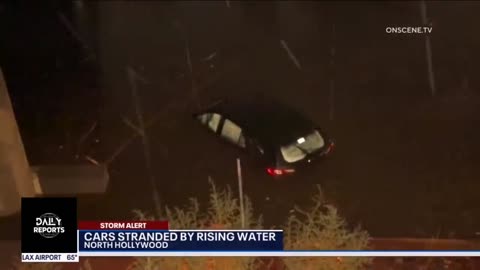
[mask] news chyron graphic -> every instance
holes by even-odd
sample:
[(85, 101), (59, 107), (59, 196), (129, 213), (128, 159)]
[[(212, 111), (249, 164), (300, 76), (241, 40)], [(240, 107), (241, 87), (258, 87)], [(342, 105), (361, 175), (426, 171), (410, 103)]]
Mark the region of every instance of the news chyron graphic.
[(79, 234), (79, 253), (82, 257), (119, 256), (178, 256), (182, 257), (189, 256), (262, 256), (270, 252), (283, 252), (283, 231), (279, 230), (189, 230), (178, 229), (170, 230), (167, 221), (116, 221), (109, 222), (103, 221), (80, 221), (78, 225)]
[(78, 262), (77, 231), (77, 203), (76, 198), (22, 198), (21, 215), (22, 222), (21, 227), (21, 242), (22, 262)]

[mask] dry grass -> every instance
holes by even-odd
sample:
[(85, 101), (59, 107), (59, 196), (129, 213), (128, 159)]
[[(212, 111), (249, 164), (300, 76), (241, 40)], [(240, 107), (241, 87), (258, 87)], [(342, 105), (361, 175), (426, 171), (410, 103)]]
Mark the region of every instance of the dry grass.
[[(314, 205), (308, 212), (296, 207), (296, 213), (291, 215), (284, 231), (285, 249), (296, 250), (361, 250), (367, 248), (369, 237), (366, 232), (358, 229), (352, 231), (348, 230), (346, 221), (338, 215), (337, 209), (326, 203), (319, 188), (319, 194), (313, 199)], [(145, 215), (140, 211), (135, 211), (137, 217), (143, 220), (151, 220), (155, 219), (168, 220), (172, 229), (183, 229), (187, 228), (196, 229), (241, 229), (241, 219), (239, 202), (229, 188), (219, 191), (211, 181), (211, 191), (209, 205), (206, 211), (202, 211), (197, 199), (190, 199), (190, 203), (184, 208), (173, 208), (165, 207), (165, 213), (157, 218)], [(257, 259), (237, 257), (227, 258), (223, 257), (215, 258), (157, 258), (138, 258), (129, 270), (157, 269), (188, 270), (198, 269), (221, 270), (225, 269), (240, 270), (265, 269), (265, 262)], [(371, 261), (367, 258), (345, 258), (341, 259), (335, 258), (303, 258), (287, 257), (282, 260), (287, 270), (295, 270), (299, 269), (306, 270), (312, 269), (325, 270), (351, 270), (364, 269)], [(261, 219), (253, 216), (253, 210), (251, 202), (246, 198), (245, 212), (247, 228), (252, 229), (261, 229)]]
[[(286, 250), (361, 250), (367, 248), (369, 237), (367, 233), (359, 229), (349, 230), (345, 220), (339, 216), (337, 210), (332, 206), (326, 203), (319, 188), (319, 193), (313, 200), (314, 204), (312, 208), (307, 211), (297, 208), (295, 213), (291, 215), (284, 229), (284, 245)], [(157, 216), (147, 214), (138, 210), (133, 211), (139, 220), (168, 220), (171, 229), (241, 229), (242, 227), (239, 201), (229, 188), (218, 190), (212, 181), (210, 181), (211, 188), (210, 199), (207, 207), (202, 209), (197, 199), (192, 198), (185, 207), (164, 207), (164, 211)], [(267, 269), (265, 260), (245, 257), (218, 257), (214, 258), (196, 257), (183, 258), (177, 257), (139, 257), (129, 266), (128, 270), (198, 270), (202, 269), (215, 270), (254, 270)], [(358, 270), (363, 269), (370, 264), (370, 258), (304, 258), (287, 257), (282, 259), (285, 270)], [(255, 218), (253, 214), (253, 208), (249, 199), (245, 197), (245, 212), (246, 228), (251, 229), (262, 229), (261, 218)], [(23, 270), (61, 270), (62, 266), (57, 264), (43, 263), (34, 263), (24, 264), (18, 263), (14, 269)], [(93, 270), (86, 260), (80, 270)]]
[[(168, 220), (171, 229), (183, 229), (187, 228), (196, 229), (241, 229), (241, 220), (239, 200), (233, 194), (230, 188), (219, 191), (211, 180), (211, 192), (208, 206), (203, 212), (197, 199), (191, 198), (189, 204), (183, 208), (175, 207), (174, 208), (166, 207), (160, 217), (148, 216), (137, 210), (135, 213), (139, 219), (146, 220), (160, 219), (161, 220)], [(255, 258), (233, 257), (204, 258), (200, 257), (181, 258), (170, 257), (158, 257), (154, 258), (138, 258), (131, 266), (129, 270), (152, 269), (173, 270), (194, 270), (198, 269), (221, 270), (228, 269), (235, 270), (245, 270), (258, 269), (259, 264)], [(252, 205), (249, 199), (245, 197), (245, 219), (248, 228), (261, 228), (261, 218), (255, 219), (253, 215)]]
[[(295, 212), (289, 217), (287, 225), (284, 230), (284, 248), (287, 250), (364, 250), (368, 248), (369, 237), (367, 232), (358, 228), (352, 231), (347, 228), (347, 223), (338, 213), (336, 208), (326, 203), (319, 188), (319, 194), (313, 198), (313, 207), (306, 211), (297, 207), (295, 208)], [(313, 258), (303, 257), (285, 257), (283, 260), (288, 270), (294, 270), (298, 269), (307, 270), (313, 269), (320, 270), (341, 270), (364, 269), (370, 262), (369, 258), (358, 257), (340, 258), (317, 257)]]

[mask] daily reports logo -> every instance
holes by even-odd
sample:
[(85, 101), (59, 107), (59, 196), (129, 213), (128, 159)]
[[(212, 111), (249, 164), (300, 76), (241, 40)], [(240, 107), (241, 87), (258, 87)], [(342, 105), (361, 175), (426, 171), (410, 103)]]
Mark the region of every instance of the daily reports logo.
[(34, 233), (40, 234), (42, 237), (47, 238), (53, 238), (60, 234), (66, 233), (65, 232), (65, 228), (63, 227), (62, 220), (60, 217), (53, 213), (45, 213), (35, 219), (35, 226), (33, 229)]

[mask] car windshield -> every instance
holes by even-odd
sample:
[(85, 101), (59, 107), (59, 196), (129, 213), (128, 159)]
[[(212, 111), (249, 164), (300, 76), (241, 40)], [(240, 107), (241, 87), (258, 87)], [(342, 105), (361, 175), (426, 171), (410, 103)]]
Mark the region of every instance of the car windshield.
[(309, 154), (318, 150), (322, 148), (325, 144), (324, 138), (321, 135), (317, 130), (316, 130), (304, 137), (298, 138), (295, 142), (285, 146), (281, 146), (281, 152), (283, 157), (286, 162), (291, 163), (299, 161), (305, 158)]

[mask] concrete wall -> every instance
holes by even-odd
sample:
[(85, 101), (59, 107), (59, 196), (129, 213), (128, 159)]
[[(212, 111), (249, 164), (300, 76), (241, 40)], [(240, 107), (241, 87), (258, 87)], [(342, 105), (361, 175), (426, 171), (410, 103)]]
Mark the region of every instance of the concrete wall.
[(16, 121), (3, 75), (0, 69), (0, 187), (0, 216), (10, 215), (20, 210), (21, 196), (34, 196), (35, 193), (30, 169)]

